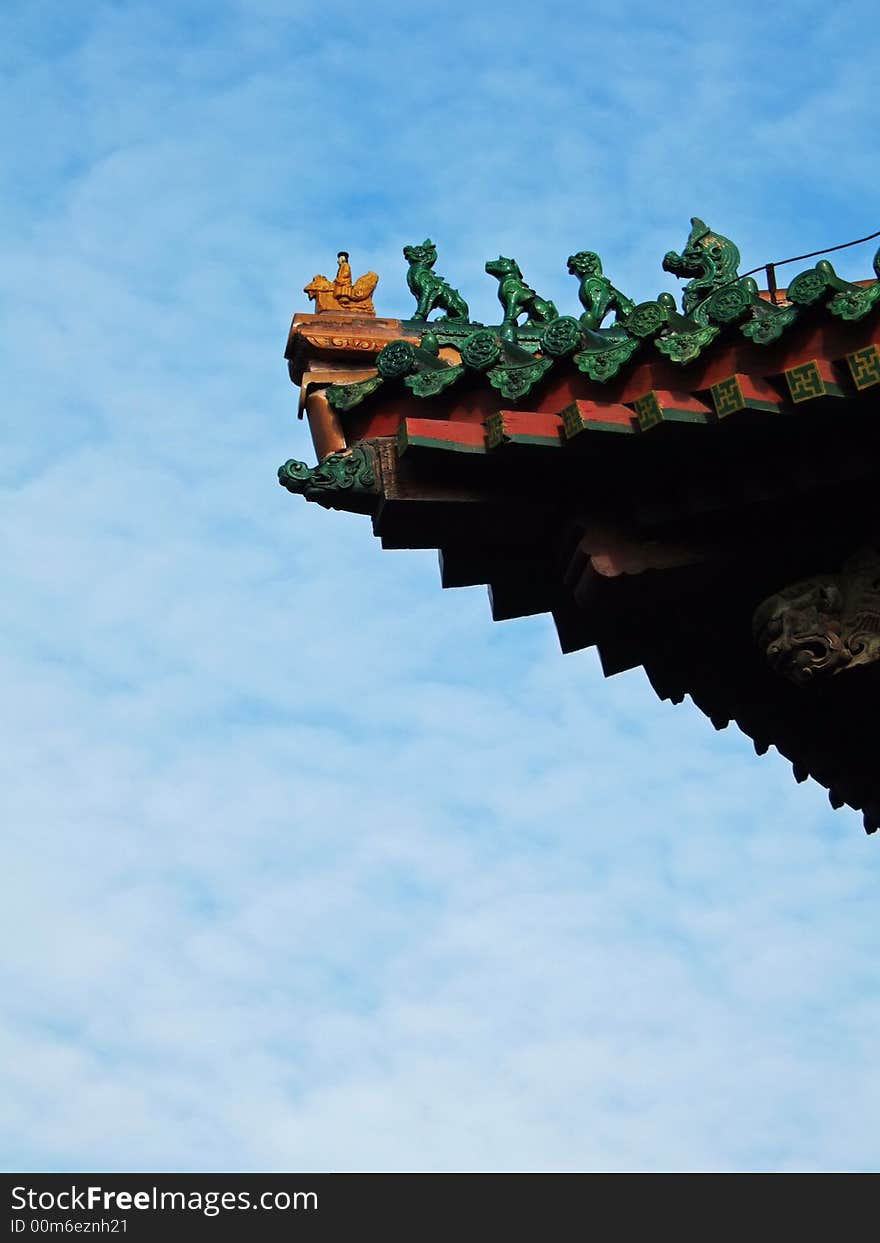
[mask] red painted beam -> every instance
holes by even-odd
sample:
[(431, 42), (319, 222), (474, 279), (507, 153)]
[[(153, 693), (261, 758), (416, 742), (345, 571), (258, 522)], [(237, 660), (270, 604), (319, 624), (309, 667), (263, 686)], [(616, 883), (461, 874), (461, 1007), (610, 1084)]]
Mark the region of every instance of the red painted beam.
[(658, 425), (667, 423), (704, 425), (715, 420), (714, 412), (704, 403), (692, 394), (683, 390), (661, 389), (653, 389), (631, 402), (641, 432), (648, 431)]
[(568, 442), (585, 431), (596, 431), (631, 434), (638, 430), (632, 412), (627, 406), (617, 403), (577, 400), (562, 411), (563, 433)]
[(503, 410), (489, 416), (486, 422), (486, 437), (488, 449), (496, 449), (506, 445), (520, 445), (544, 448), (560, 448), (562, 443), (562, 416), (555, 414), (541, 414), (529, 411)]
[(481, 424), (435, 419), (404, 418), (398, 428), (398, 449), (401, 455), (413, 448), (424, 448), (473, 453), (484, 453), (486, 449), (485, 429)]

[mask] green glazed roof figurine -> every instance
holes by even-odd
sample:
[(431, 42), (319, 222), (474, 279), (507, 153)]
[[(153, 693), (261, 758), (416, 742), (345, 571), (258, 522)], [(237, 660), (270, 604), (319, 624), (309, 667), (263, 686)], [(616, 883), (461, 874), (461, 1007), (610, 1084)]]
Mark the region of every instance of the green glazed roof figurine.
[(437, 309), (445, 310), (447, 314), (440, 318), (465, 322), (469, 321), (469, 307), (459, 292), (449, 285), (447, 281), (432, 270), (437, 259), (437, 249), (429, 237), (420, 245), (408, 245), (403, 248), (403, 254), (408, 263), (407, 282), (410, 291), (417, 301), (417, 307), (412, 319), (426, 321), (432, 310)]
[(520, 267), (514, 259), (500, 256), (495, 260), (486, 261), (485, 268), (487, 273), (496, 277), (499, 282), (498, 297), (504, 311), (501, 335), (505, 339), (515, 343), (518, 317), (523, 313), (527, 314), (525, 326), (545, 324), (558, 317), (558, 311), (553, 302), (541, 297), (524, 281)]

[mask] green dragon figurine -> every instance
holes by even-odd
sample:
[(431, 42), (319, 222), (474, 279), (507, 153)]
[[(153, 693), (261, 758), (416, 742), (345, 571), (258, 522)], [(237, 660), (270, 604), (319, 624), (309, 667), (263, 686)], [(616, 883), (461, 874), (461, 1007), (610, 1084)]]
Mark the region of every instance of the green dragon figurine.
[(523, 313), (528, 314), (524, 326), (534, 326), (548, 323), (558, 317), (558, 310), (552, 302), (541, 297), (525, 282), (518, 264), (514, 259), (500, 256), (495, 260), (486, 261), (485, 268), (487, 273), (496, 277), (499, 282), (498, 297), (504, 311), (501, 335), (506, 341), (515, 342), (518, 316)]
[(740, 253), (735, 244), (727, 238), (712, 232), (701, 219), (694, 217), (691, 221), (691, 230), (683, 253), (668, 252), (663, 259), (662, 269), (680, 277), (693, 276), (683, 290), (682, 304), (685, 314), (690, 315), (720, 287), (736, 282)]
[(443, 319), (468, 322), (470, 308), (459, 292), (449, 285), (447, 281), (432, 270), (437, 258), (436, 245), (428, 238), (420, 245), (408, 245), (403, 248), (404, 257), (410, 265), (407, 274), (407, 284), (418, 305), (412, 320), (426, 321), (431, 311), (438, 308), (447, 312)]
[(307, 500), (315, 502), (326, 508), (335, 508), (356, 512), (368, 512), (374, 496), (378, 490), (376, 460), (372, 448), (365, 443), (350, 449), (333, 452), (317, 466), (311, 468), (305, 463), (290, 458), (278, 470), (279, 483), (290, 492), (304, 495)]

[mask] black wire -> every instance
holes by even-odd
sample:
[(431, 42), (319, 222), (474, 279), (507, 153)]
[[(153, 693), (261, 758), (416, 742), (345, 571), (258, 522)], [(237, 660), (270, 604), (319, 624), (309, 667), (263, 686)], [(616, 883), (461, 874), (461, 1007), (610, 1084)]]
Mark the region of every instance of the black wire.
[(820, 256), (863, 243), (880, 237), (880, 229), (878, 231), (859, 239), (814, 252), (793, 257), (785, 260), (762, 264), (741, 275), (742, 277), (752, 275), (767, 268), (783, 266), (789, 263)]

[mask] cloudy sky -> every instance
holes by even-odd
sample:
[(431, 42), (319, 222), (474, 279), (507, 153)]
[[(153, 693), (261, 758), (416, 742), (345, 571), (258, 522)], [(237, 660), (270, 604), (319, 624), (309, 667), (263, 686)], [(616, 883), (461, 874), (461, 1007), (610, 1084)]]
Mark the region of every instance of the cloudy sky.
[[(598, 249), (614, 282), (639, 299), (676, 286), (659, 261), (684, 243), (692, 213), (738, 240), (748, 267), (876, 230), (876, 13), (869, 3), (721, 3), (368, 4), (271, 0), (82, 3), (6, 0), (0, 13), (3, 446), (2, 451), (3, 800), (0, 1157), (6, 1170), (856, 1170), (878, 1166), (880, 980), (876, 960), (880, 845), (772, 752), (761, 761), (735, 731), (717, 735), (692, 705), (659, 704), (640, 670), (604, 681), (593, 652), (562, 657), (547, 618), (492, 624), (482, 589), (442, 592), (432, 553), (381, 553), (364, 518), (323, 512), (277, 487), (277, 464), (312, 453), (281, 358), (291, 313), (308, 308), (301, 287), (347, 247), (355, 272), (380, 271), (379, 313), (408, 311), (401, 246), (431, 235), (477, 318), (493, 317), (495, 289), (481, 265), (500, 250), (517, 256), (528, 279), (570, 311), (576, 299), (564, 258), (576, 248)], [(870, 275), (870, 247), (840, 257), (843, 275)]]

